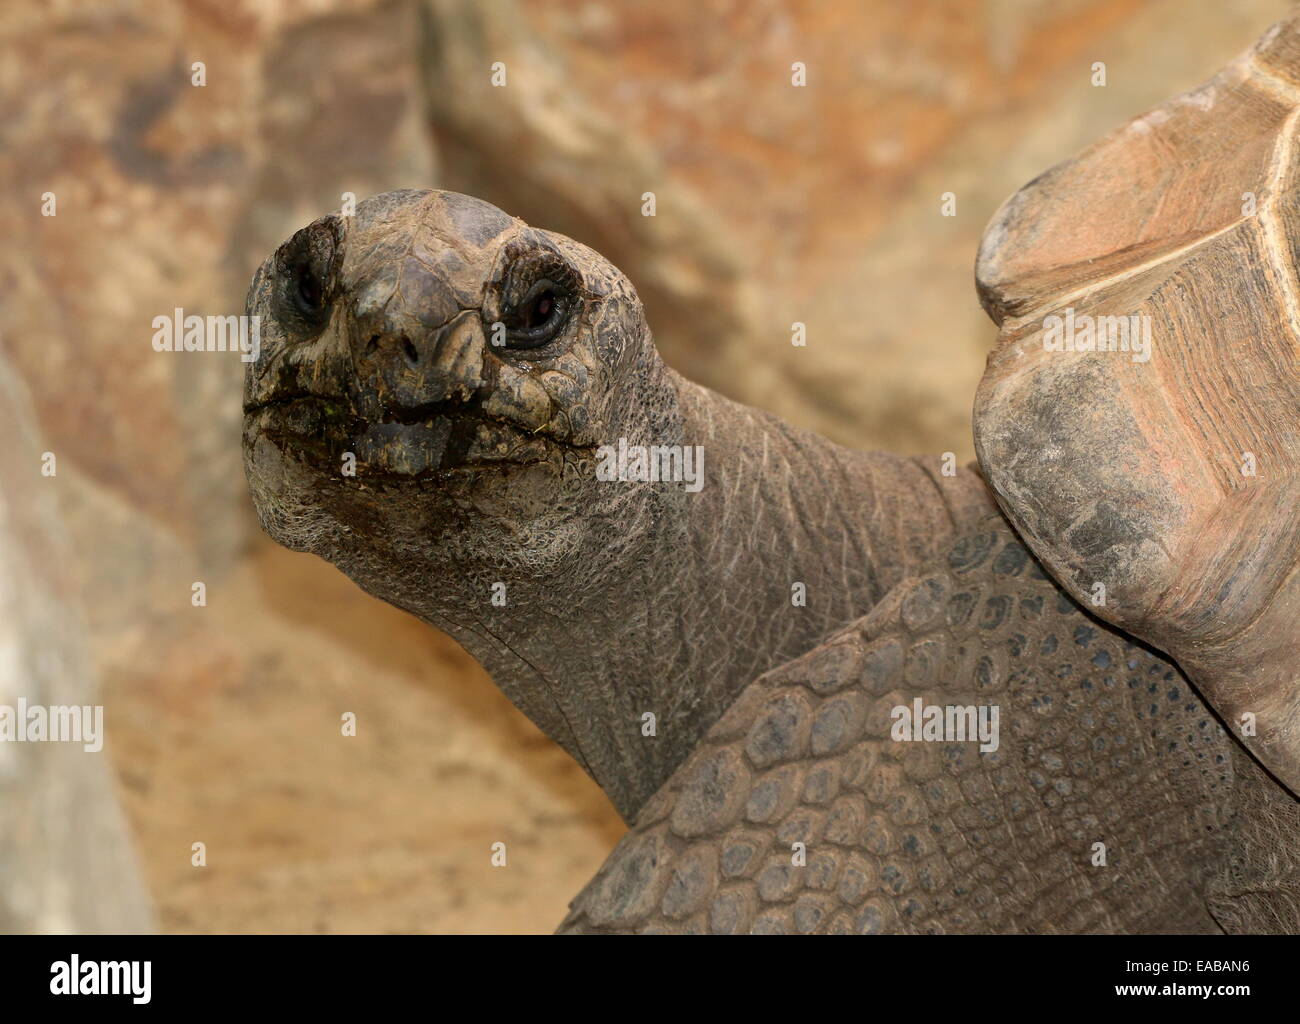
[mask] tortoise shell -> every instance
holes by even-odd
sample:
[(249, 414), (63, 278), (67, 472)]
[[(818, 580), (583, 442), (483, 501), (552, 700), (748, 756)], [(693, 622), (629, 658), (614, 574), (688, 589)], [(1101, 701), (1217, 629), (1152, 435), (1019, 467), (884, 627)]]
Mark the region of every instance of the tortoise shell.
[(1085, 608), (1174, 656), (1250, 750), (1293, 791), (1300, 791), (1300, 327), (1300, 288), (1295, 255), (1299, 238), (1300, 14), (1267, 31), (1254, 47), (1202, 86), (1157, 107), (1027, 185), (1003, 205), (986, 230), (975, 270), (979, 295), (1001, 332), (978, 391), (974, 416), (979, 462), (1004, 511), (1041, 560)]

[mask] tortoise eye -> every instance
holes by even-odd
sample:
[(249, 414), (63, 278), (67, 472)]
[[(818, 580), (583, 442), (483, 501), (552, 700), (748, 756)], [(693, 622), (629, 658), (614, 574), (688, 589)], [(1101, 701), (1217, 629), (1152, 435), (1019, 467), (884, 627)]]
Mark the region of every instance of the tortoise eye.
[(317, 336), (329, 321), (329, 311), (333, 298), (334, 280), (341, 257), (341, 229), (336, 218), (331, 216), (319, 220), (298, 231), (277, 250), (274, 258), (279, 311), (295, 336), (303, 339)]
[(323, 302), (323, 289), (322, 284), (309, 262), (305, 262), (297, 269), (296, 280), (296, 297), (306, 313), (318, 313)]
[(504, 319), (507, 329), (507, 347), (515, 349), (529, 349), (541, 347), (553, 339), (564, 325), (571, 302), (568, 293), (558, 284), (548, 278), (543, 278), (532, 285), (521, 300), (507, 310)]
[(529, 326), (535, 326), (547, 321), (555, 306), (555, 297), (552, 291), (548, 289), (535, 300), (529, 312)]

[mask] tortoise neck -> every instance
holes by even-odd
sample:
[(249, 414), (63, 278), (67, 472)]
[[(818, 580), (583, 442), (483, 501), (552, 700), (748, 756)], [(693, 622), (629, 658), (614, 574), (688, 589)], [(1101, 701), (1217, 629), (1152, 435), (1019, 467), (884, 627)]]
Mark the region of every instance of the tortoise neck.
[(699, 387), (664, 369), (677, 393), (670, 447), (680, 446), (682, 466), (703, 476), (641, 488), (636, 499), (645, 503), (636, 534), (583, 553), (591, 568), (577, 587), (571, 579), (524, 579), (511, 584), (509, 602), (500, 608), (452, 606), (411, 610), (453, 635), (487, 670), (509, 699), (580, 762), (630, 822), (748, 683), (759, 675), (813, 648), (822, 637), (867, 612), (889, 588), (949, 544), (956, 521), (992, 508), (977, 477), (963, 469), (949, 481), (910, 458), (856, 453)]

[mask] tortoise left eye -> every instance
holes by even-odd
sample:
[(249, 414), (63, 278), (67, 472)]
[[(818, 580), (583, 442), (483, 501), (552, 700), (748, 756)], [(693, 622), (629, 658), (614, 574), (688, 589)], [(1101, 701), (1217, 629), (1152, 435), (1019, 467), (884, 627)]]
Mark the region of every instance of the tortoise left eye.
[(545, 279), (535, 282), (520, 302), (507, 312), (505, 319), (507, 327), (507, 346), (516, 349), (527, 349), (538, 348), (552, 340), (563, 327), (569, 303), (566, 293), (552, 281)]
[(539, 327), (548, 320), (555, 308), (555, 295), (549, 290), (537, 297), (527, 315), (525, 326), (531, 328)]

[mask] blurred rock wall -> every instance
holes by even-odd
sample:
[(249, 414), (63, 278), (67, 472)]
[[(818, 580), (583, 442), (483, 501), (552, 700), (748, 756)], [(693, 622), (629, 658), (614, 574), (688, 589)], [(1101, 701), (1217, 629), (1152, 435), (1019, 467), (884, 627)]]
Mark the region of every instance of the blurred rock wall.
[[(481, 671), (449, 640), (363, 595), (323, 562), (277, 550), (259, 535), (244, 490), (238, 447), (241, 363), (230, 354), (156, 354), (149, 344), (155, 315), (239, 313), (251, 271), (285, 236), (353, 194), (431, 185), (475, 193), (536, 224), (570, 233), (615, 259), (640, 287), (665, 358), (699, 381), (856, 446), (970, 455), (969, 405), (993, 332), (974, 299), (971, 268), (981, 228), (1006, 194), (1133, 114), (1211, 75), (1286, 9), (1281, 0), (824, 0), (820, 2), (353, 0), (106, 2), (3, 5), (0, 16), (0, 355), (31, 396), (30, 433), (59, 458), (57, 478), (31, 478), (31, 445), (10, 445), (0, 491), (8, 508), (40, 500), (67, 540), (45, 556), (36, 524), (5, 536), (9, 607), (32, 605), (4, 623), (10, 650), (43, 650), (53, 626), (69, 659), (51, 674), (11, 673), (21, 686), (103, 687), (113, 779), (31, 764), (0, 785), (0, 834), (8, 928), (146, 926), (124, 844), (84, 861), (58, 807), (81, 806), (113, 834), (112, 782), (123, 804), (161, 927), (178, 931), (547, 931), (622, 831), (600, 792), (493, 690)], [(81, 883), (120, 873), (122, 897), (92, 898)], [(490, 868), (487, 848), (501, 840), (512, 850), (507, 869)], [(358, 715), (358, 737), (339, 736), (342, 712)], [(790, 346), (793, 322), (807, 324), (807, 347)], [(206, 843), (207, 867), (191, 866), (191, 845)], [(1106, 62), (1107, 86), (1091, 86), (1093, 62)], [(791, 86), (793, 62), (806, 65), (807, 87)], [(506, 88), (489, 84), (495, 61), (506, 66)], [(656, 217), (641, 216), (644, 193), (655, 193)], [(207, 604), (191, 604), (193, 583), (206, 584)], [(940, 215), (948, 191), (957, 216)]]
[[(136, 932), (153, 928), (148, 899), (125, 823), (115, 795), (112, 766), (100, 744), (104, 736), (94, 713), (82, 714), (82, 708), (102, 707), (102, 697), (85, 649), (80, 611), (71, 596), (67, 569), (72, 563), (54, 495), (57, 465), (40, 442), (26, 389), (0, 358), (0, 477), (6, 484), (0, 492), (0, 702), (8, 718), (0, 748), (0, 934)], [(53, 737), (48, 716), (37, 732), (28, 728), (31, 707), (77, 710), (79, 742), (39, 742)]]

